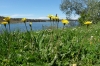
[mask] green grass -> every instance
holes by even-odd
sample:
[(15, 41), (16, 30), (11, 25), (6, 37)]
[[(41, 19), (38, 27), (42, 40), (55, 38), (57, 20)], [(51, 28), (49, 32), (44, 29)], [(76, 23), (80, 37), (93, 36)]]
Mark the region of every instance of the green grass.
[(86, 28), (86, 26), (76, 27), (62, 29), (58, 29), (50, 30), (52, 29), (37, 31), (27, 32), (23, 32), (17, 31), (9, 33), (10, 32), (5, 31), (5, 32), (0, 34), (0, 66), (69, 66), (73, 64), (77, 64), (77, 66), (99, 66), (100, 64), (100, 25), (99, 23), (97, 24), (93, 24), (88, 27), (90, 28)]

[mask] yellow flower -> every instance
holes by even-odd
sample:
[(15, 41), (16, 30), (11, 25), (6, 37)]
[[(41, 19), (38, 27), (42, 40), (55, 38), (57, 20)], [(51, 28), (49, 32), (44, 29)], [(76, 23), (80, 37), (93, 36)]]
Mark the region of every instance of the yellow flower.
[(70, 22), (68, 20), (64, 19), (63, 18), (61, 22), (64, 24), (68, 24)]
[(5, 24), (4, 25), (9, 23), (7, 22), (1, 22), (1, 24)]
[(93, 23), (90, 21), (86, 21), (84, 24), (88, 25)]
[(5, 17), (3, 20), (8, 22), (10, 19), (10, 17)]
[(22, 20), (20, 21), (25, 22), (26, 20), (26, 18), (22, 18)]
[(59, 19), (58, 15), (57, 17), (56, 15), (55, 19)]
[(50, 18), (54, 15), (48, 15), (48, 18)]
[(54, 16), (52, 16), (51, 19), (53, 20), (57, 17)]
[(30, 22), (29, 25), (32, 25), (32, 22)]
[(54, 20), (59, 19), (59, 17), (57, 16), (52, 16), (51, 19)]

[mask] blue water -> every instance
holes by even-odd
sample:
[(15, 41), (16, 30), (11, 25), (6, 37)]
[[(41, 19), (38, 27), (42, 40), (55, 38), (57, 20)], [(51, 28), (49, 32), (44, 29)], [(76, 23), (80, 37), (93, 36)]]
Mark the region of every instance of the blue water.
[[(33, 22), (32, 25), (32, 29), (35, 30), (42, 30), (43, 29), (43, 25), (45, 30), (47, 28), (45, 27), (50, 27), (51, 26), (51, 22)], [(11, 31), (19, 30), (22, 31), (26, 31), (26, 28), (24, 23), (12, 23), (14, 24), (10, 24), (10, 27)], [(79, 23), (77, 22), (69, 22), (69, 24), (65, 26), (68, 27), (73, 27), (79, 25)], [(4, 25), (0, 25), (0, 30), (1, 32), (3, 28), (4, 31), (5, 29)], [(63, 27), (63, 24), (60, 22), (59, 21), (58, 27), (61, 28)], [(26, 22), (26, 24), (29, 31), (30, 29), (29, 22)], [(54, 26), (56, 26), (56, 23), (54, 23)], [(8, 30), (8, 26), (7, 24), (7, 28)], [(52, 23), (53, 25), (53, 22)]]

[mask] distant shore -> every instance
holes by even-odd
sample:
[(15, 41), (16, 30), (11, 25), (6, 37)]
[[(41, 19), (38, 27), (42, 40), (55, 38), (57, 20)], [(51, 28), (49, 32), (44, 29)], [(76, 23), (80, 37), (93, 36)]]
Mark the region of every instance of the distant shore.
[[(26, 22), (50, 22), (50, 20), (48, 19), (27, 19)], [(10, 22), (13, 23), (20, 23), (22, 18), (11, 18)], [(3, 19), (6, 17), (0, 16), (0, 17), (0, 22), (3, 22)], [(69, 19), (69, 21), (76, 21), (78, 20)], [(58, 20), (61, 21), (61, 20), (62, 19)]]

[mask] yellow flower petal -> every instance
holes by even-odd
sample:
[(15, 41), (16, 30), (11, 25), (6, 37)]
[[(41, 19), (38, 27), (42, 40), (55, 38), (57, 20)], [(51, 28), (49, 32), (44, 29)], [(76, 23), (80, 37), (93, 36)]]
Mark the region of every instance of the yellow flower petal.
[(48, 18), (50, 18), (54, 15), (48, 15)]
[(56, 15), (55, 19), (59, 19), (58, 15), (57, 17)]
[(93, 23), (90, 21), (86, 21), (84, 24), (88, 25)]
[(1, 24), (8, 24), (8, 22), (1, 22)]
[(63, 18), (61, 22), (64, 24), (68, 24), (70, 22), (68, 20), (64, 19)]
[(20, 21), (25, 22), (26, 20), (26, 18), (22, 18), (22, 20)]
[(56, 18), (57, 17), (53, 16), (51, 18), (52, 20)]
[(9, 21), (10, 19), (10, 17), (6, 17), (2, 20)]
[(31, 25), (32, 25), (32, 22), (28, 23)]

